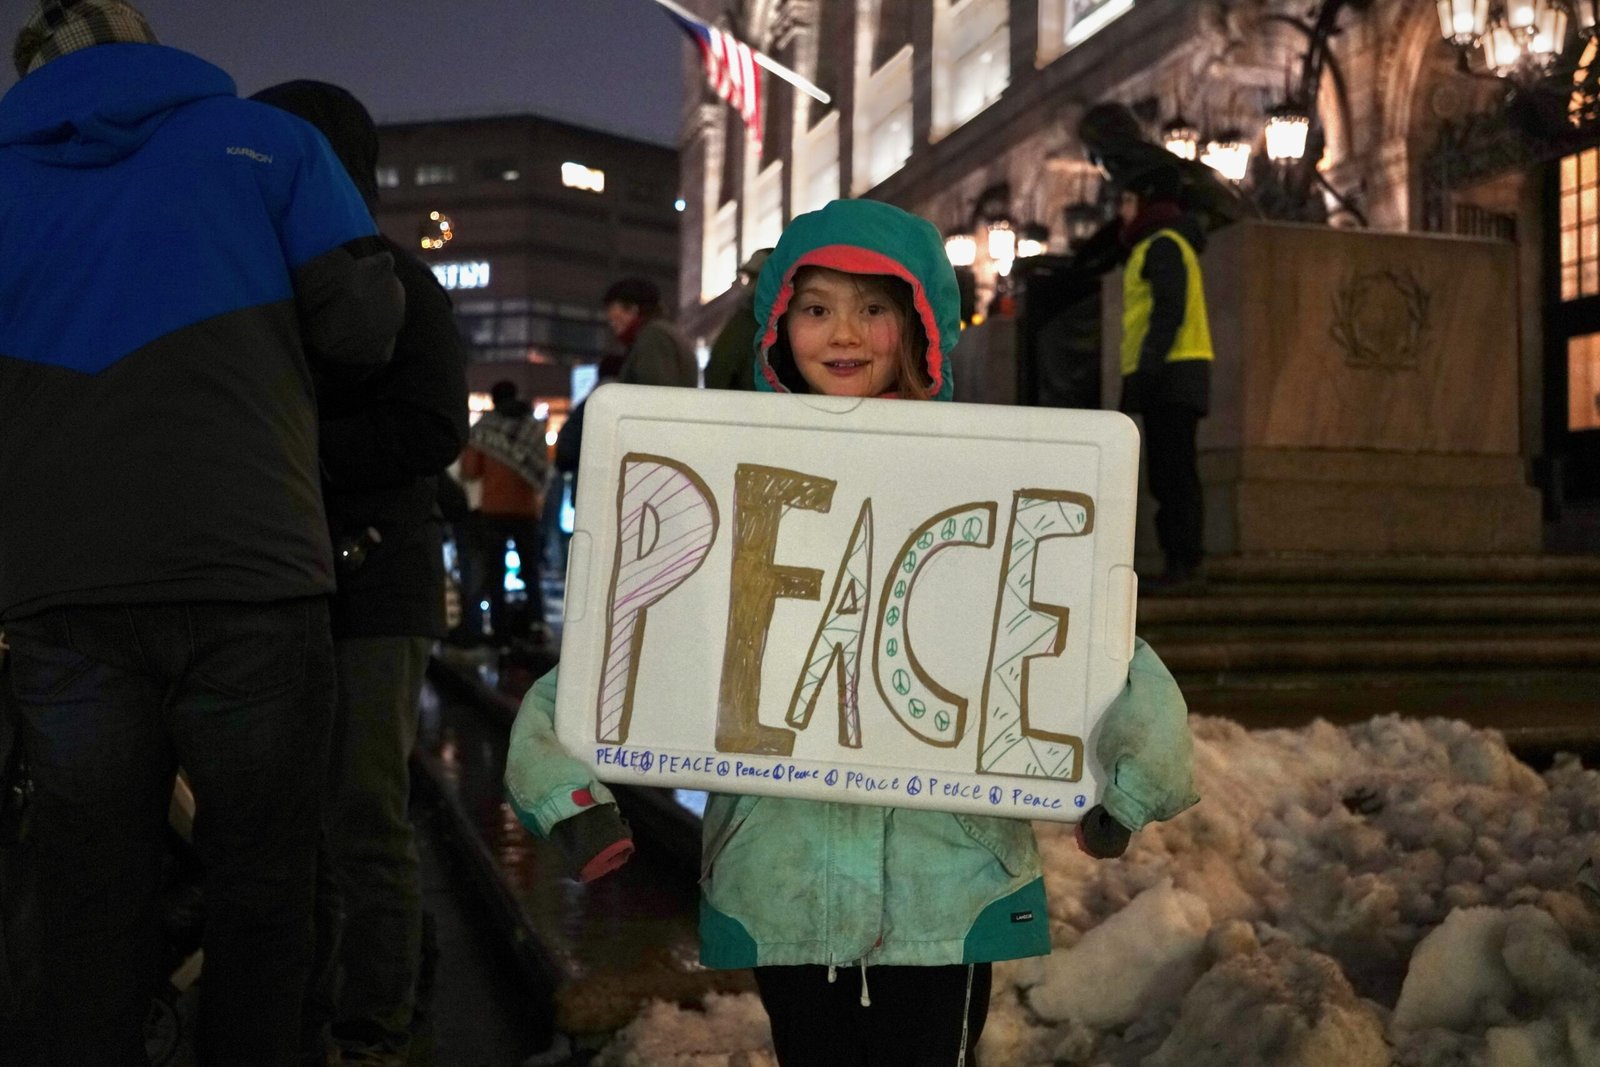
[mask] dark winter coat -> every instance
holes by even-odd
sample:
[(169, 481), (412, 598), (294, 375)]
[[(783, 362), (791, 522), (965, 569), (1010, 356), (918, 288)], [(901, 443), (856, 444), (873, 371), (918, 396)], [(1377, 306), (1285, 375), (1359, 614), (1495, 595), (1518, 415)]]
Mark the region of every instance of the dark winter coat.
[(665, 319), (654, 316), (643, 324), (630, 345), (618, 381), (628, 384), (680, 386), (695, 388), (699, 382), (699, 368), (691, 345), (678, 327)]
[[(436, 479), (455, 459), (468, 436), (466, 353), (457, 330), (449, 297), (426, 265), (393, 242), (388, 242), (406, 298), (406, 310), (390, 365), (354, 387), (324, 390), (320, 418), (320, 455), (331, 538), (336, 548), (361, 543), (359, 558), (341, 556), (332, 618), (335, 637), (402, 636), (445, 636), (442, 522), (436, 507)], [(327, 137), (356, 186), (374, 200), (378, 139), (370, 115), (352, 95), (327, 83), (300, 81), (271, 87), (253, 98), (305, 118)]]
[(427, 266), (392, 243), (397, 273), (406, 291), (407, 308), (391, 364), (372, 379), (325, 403), (321, 421), (324, 485), (330, 529), (336, 544), (374, 527), (382, 537), (357, 568), (341, 568), (332, 616), (335, 637), (398, 635), (441, 637), (445, 635), (442, 519), (436, 508), (437, 480), (460, 452), (468, 433), (466, 357), (448, 296)]
[(192, 55), (156, 44), (102, 44), (63, 56), (21, 79), (0, 102), (0, 583), (0, 620), (64, 605), (232, 600), (259, 602), (331, 593), (335, 573), (319, 485), (314, 379), (357, 380), (388, 360), (404, 306), (389, 251), (377, 237), (371, 215), (323, 137), (307, 124), (281, 111), (238, 99), (229, 76)]

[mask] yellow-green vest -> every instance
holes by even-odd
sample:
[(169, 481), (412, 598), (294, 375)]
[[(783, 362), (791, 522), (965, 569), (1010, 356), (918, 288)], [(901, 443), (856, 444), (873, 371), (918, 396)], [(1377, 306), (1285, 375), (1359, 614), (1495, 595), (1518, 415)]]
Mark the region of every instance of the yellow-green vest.
[(1146, 258), (1153, 241), (1164, 236), (1176, 243), (1182, 255), (1187, 275), (1187, 294), (1184, 317), (1165, 362), (1192, 360), (1213, 360), (1214, 356), (1206, 309), (1202, 277), (1198, 257), (1190, 243), (1174, 229), (1161, 229), (1135, 246), (1125, 269), (1121, 371), (1124, 378), (1138, 370), (1141, 350), (1148, 332), (1153, 304), (1153, 286), (1142, 276)]

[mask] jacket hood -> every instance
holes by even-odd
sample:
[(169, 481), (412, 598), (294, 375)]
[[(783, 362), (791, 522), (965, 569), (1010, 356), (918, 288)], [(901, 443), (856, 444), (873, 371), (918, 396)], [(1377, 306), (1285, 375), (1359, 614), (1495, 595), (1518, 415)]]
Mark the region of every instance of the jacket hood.
[(819, 210), (800, 215), (789, 224), (762, 269), (755, 290), (757, 391), (794, 392), (784, 380), (794, 365), (781, 336), (782, 319), (792, 297), (794, 275), (801, 266), (819, 266), (850, 273), (892, 275), (911, 285), (914, 304), (928, 342), (926, 361), (934, 399), (951, 400), (953, 391), (949, 354), (960, 337), (960, 302), (957, 282), (937, 228), (925, 220), (886, 203), (869, 200), (835, 200)]
[(378, 197), (375, 172), (379, 150), (379, 141), (374, 121), (368, 111), (352, 93), (336, 85), (315, 80), (296, 80), (275, 85), (253, 94), (250, 99), (279, 108), (308, 122), (319, 130), (329, 142), (354, 183), (370, 207), (376, 204)]
[(174, 109), (206, 97), (236, 95), (234, 81), (220, 69), (188, 53), (160, 45), (119, 43), (98, 45), (61, 56), (23, 78), (0, 99), (0, 148), (11, 147), (38, 163), (70, 167), (96, 167), (110, 165), (138, 151)]

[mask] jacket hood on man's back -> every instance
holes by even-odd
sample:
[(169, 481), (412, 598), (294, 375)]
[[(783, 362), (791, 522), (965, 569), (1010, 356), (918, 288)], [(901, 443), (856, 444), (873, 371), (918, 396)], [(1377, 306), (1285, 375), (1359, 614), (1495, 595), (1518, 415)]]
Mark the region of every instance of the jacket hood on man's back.
[(12, 148), (41, 164), (71, 167), (97, 167), (112, 164), (136, 152), (176, 108), (205, 97), (236, 95), (235, 83), (223, 71), (193, 55), (160, 45), (117, 43), (98, 45), (59, 57), (20, 80), (0, 100), (0, 148)]
[(780, 342), (781, 319), (794, 293), (794, 274), (803, 266), (818, 266), (851, 273), (891, 275), (911, 285), (914, 306), (929, 342), (925, 360), (935, 399), (950, 400), (954, 392), (948, 356), (960, 334), (960, 299), (956, 279), (938, 230), (925, 220), (886, 203), (870, 200), (835, 200), (819, 210), (800, 215), (789, 224), (762, 269), (755, 290), (757, 386), (758, 391), (791, 391), (773, 357), (787, 350)]

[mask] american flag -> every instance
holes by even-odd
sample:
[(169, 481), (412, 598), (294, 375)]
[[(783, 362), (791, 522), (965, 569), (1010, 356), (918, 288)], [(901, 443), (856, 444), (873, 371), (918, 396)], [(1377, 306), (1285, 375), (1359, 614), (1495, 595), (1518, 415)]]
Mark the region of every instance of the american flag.
[(709, 84), (718, 94), (741, 114), (750, 138), (759, 152), (761, 143), (762, 111), (760, 80), (752, 49), (732, 36), (714, 27), (687, 18), (667, 8), (667, 13), (693, 39), (700, 50)]

